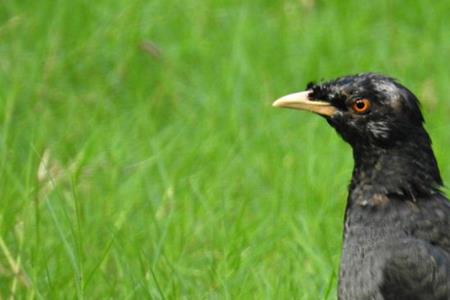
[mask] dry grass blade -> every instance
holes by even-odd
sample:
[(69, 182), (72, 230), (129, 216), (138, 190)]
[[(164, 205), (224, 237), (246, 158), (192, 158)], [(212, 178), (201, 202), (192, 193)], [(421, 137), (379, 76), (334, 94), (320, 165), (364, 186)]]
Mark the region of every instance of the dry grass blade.
[(152, 58), (159, 59), (161, 58), (161, 51), (158, 46), (154, 43), (149, 41), (145, 41), (140, 44), (140, 49), (151, 56)]

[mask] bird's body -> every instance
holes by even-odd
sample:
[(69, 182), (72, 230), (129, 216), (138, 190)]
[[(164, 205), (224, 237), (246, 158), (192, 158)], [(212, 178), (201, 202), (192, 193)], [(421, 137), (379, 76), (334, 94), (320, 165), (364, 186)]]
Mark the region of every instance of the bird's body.
[(345, 217), (343, 249), (340, 269), (339, 290), (340, 299), (390, 299), (394, 300), (435, 299), (450, 300), (450, 204), (436, 188), (429, 176), (423, 174), (437, 172), (435, 159), (430, 149), (420, 145), (418, 136), (413, 143), (401, 143), (383, 151), (372, 149), (354, 149), (355, 166), (350, 186)]
[(343, 77), (330, 82), (319, 84), (309, 84), (306, 92), (294, 94), (280, 99), (273, 105), (312, 111), (326, 117), (329, 124), (352, 146), (355, 163), (346, 206), (342, 254), (339, 277), (338, 298), (342, 300), (450, 300), (450, 203), (440, 191), (442, 182), (436, 160), (431, 147), (431, 141), (423, 126), (423, 119), (416, 97), (407, 89), (390, 78), (375, 74), (368, 73), (359, 75)]
[(365, 206), (349, 206), (346, 212), (345, 229), (339, 280), (339, 299), (387, 299), (407, 300), (422, 299), (449, 299), (450, 291), (450, 248), (448, 244), (450, 236), (448, 217), (450, 213), (450, 208), (446, 199), (439, 197), (432, 201), (417, 199), (417, 202), (391, 200), (378, 206), (369, 205)]

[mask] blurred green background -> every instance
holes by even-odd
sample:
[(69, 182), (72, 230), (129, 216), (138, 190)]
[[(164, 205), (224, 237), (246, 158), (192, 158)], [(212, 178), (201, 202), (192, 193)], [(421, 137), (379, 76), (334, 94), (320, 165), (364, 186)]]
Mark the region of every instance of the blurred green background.
[(272, 109), (271, 102), (278, 96), (303, 89), (308, 81), (367, 71), (381, 72), (397, 78), (420, 97), (444, 178), (450, 183), (450, 124), (449, 70), (450, 46), (450, 1), (339, 1), (291, 0), (279, 1), (169, 0), (151, 1), (23, 0), (1, 2), (0, 16), (0, 296), (29, 299), (336, 299), (336, 286), (346, 188), (352, 169), (351, 150), (320, 117), (305, 113)]

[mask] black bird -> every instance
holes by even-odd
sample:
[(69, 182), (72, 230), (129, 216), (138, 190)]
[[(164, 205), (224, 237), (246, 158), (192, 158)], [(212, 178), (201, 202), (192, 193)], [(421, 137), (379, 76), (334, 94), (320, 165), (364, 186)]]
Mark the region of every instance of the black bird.
[(329, 82), (308, 84), (306, 91), (285, 96), (274, 102), (273, 106), (291, 108), (310, 111), (321, 115), (353, 149), (354, 168), (350, 185), (345, 214), (343, 245), (339, 276), (338, 299), (343, 300), (395, 300), (450, 300), (450, 204), (441, 191), (442, 181), (429, 136), (424, 128), (424, 121), (417, 98), (413, 93), (392, 78), (372, 73), (365, 73), (352, 76), (345, 76)]

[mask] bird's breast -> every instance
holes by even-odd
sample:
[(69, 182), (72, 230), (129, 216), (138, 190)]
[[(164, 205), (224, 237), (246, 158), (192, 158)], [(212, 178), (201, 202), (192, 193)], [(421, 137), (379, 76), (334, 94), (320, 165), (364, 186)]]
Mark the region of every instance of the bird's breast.
[(357, 205), (346, 210), (345, 227), (339, 278), (339, 300), (356, 299), (374, 299), (377, 293), (382, 280), (382, 268), (387, 258), (388, 249), (390, 241), (400, 239), (406, 236), (405, 224), (399, 223), (399, 214), (394, 207), (389, 207), (389, 205), (381, 206)]

